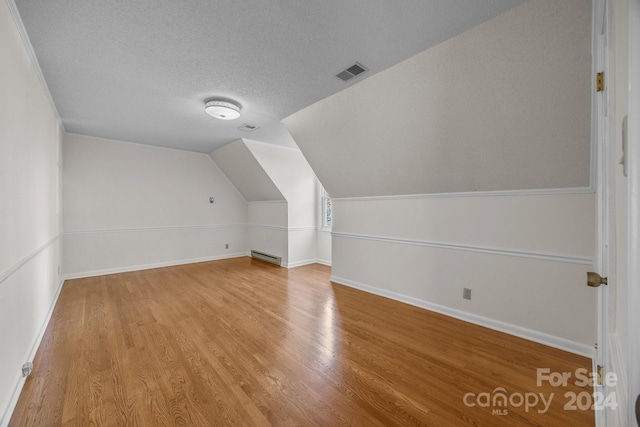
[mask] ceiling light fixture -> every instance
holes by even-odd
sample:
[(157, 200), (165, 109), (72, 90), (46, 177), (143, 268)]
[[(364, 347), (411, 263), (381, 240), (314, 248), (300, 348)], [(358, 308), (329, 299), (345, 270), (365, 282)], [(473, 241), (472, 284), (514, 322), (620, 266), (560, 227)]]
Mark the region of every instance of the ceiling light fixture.
[(215, 118), (223, 120), (232, 120), (237, 119), (240, 115), (240, 111), (241, 107), (236, 103), (231, 101), (225, 100), (211, 100), (206, 102), (205, 107), (205, 111), (210, 115)]

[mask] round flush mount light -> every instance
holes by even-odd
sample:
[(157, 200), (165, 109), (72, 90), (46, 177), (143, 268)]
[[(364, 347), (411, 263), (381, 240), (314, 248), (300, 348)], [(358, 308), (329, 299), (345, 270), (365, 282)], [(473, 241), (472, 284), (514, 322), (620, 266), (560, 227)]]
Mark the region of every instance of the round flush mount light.
[(205, 103), (205, 111), (210, 115), (215, 118), (223, 120), (232, 120), (237, 119), (240, 115), (240, 106), (233, 102), (226, 100), (211, 100)]

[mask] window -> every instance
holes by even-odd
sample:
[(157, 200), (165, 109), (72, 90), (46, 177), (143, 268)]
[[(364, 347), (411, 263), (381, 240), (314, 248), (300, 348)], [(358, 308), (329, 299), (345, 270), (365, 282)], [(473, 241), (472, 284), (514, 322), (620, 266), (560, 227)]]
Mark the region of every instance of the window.
[(323, 188), (322, 193), (322, 228), (332, 228), (332, 202), (330, 197), (327, 192)]

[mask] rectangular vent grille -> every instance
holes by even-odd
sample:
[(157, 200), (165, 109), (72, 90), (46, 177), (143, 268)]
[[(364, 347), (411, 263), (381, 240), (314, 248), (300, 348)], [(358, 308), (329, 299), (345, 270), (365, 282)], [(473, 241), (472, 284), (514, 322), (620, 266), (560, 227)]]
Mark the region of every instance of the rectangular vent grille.
[(281, 266), (281, 257), (253, 250), (251, 250), (251, 257), (257, 259), (271, 263), (276, 265)]
[(244, 124), (238, 127), (239, 130), (248, 132), (252, 132), (259, 128), (258, 126), (247, 123)]
[(347, 81), (354, 77), (355, 77), (364, 72), (368, 70), (365, 67), (358, 63), (355, 63), (355, 64), (342, 71), (336, 75), (339, 78), (344, 81)]

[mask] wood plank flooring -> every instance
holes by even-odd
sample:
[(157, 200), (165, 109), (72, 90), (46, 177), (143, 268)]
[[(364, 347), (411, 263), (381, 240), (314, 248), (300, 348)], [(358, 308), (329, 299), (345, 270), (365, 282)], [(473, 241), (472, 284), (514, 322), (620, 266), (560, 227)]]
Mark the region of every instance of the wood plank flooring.
[[(66, 281), (59, 300), (10, 423), (14, 426), (397, 426), (594, 426), (594, 415), (592, 410), (565, 410), (564, 405), (570, 403), (565, 393), (591, 393), (591, 388), (575, 386), (574, 373), (578, 368), (591, 369), (591, 360), (330, 282), (330, 268), (314, 265), (285, 270), (248, 258), (233, 259)], [(547, 381), (537, 387), (536, 368), (573, 373), (566, 387), (551, 387)], [(534, 406), (533, 395), (552, 401), (548, 412), (541, 401)], [(520, 396), (529, 399), (531, 407), (521, 404)], [(509, 398), (503, 407), (500, 393)]]

